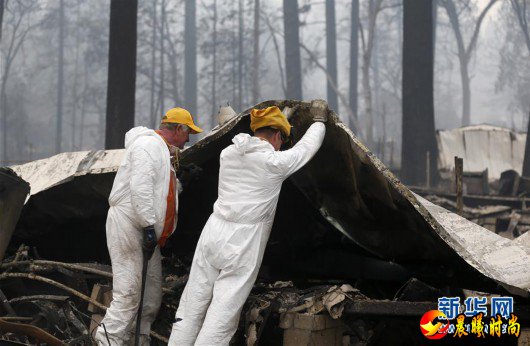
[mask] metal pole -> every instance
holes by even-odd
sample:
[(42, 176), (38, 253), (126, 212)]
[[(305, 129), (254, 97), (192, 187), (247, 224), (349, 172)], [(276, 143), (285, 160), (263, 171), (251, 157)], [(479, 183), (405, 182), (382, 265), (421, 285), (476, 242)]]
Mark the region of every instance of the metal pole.
[(463, 174), (463, 159), (455, 156), (455, 171), (456, 193), (456, 197), (457, 211), (459, 215), (463, 215), (463, 178), (462, 180)]
[(430, 163), (430, 151), (427, 151), (426, 154), (426, 187), (429, 189), (431, 186), (431, 182)]

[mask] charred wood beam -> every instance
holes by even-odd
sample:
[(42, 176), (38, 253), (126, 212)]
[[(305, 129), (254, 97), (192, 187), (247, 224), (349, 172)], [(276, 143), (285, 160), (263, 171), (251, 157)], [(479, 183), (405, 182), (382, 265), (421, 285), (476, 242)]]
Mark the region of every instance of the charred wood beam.
[(4, 263), (0, 265), (0, 269), (6, 269), (15, 266), (29, 265), (31, 270), (35, 266), (40, 266), (63, 267), (69, 269), (81, 271), (89, 273), (94, 274), (108, 278), (112, 278), (113, 276), (111, 272), (106, 271), (88, 267), (77, 264), (52, 261), (42, 260), (38, 260), (34, 261), (20, 261), (16, 262)]
[(64, 290), (84, 300), (93, 304), (99, 308), (106, 310), (106, 306), (79, 292), (63, 284), (53, 280), (31, 273), (4, 273), (0, 275), (0, 280), (11, 278), (18, 278), (29, 279), (39, 281), (55, 286)]
[[(494, 205), (499, 205), (506, 206), (517, 209), (523, 209), (523, 205), (525, 202), (525, 198), (521, 197), (498, 196), (486, 195), (471, 195), (467, 194), (463, 196), (463, 202), (466, 207), (471, 207), (476, 208), (481, 206)], [(446, 198), (452, 201), (456, 202), (457, 197), (455, 193), (442, 192), (438, 191), (429, 190), (419, 187), (412, 187), (412, 191), (423, 197), (434, 194), (440, 197)]]
[(9, 303), (16, 303), (26, 301), (30, 301), (41, 300), (57, 302), (63, 303), (69, 299), (70, 298), (69, 296), (55, 295), (32, 295), (30, 296), (25, 296), (14, 298), (9, 300)]
[(378, 316), (389, 316), (412, 317), (422, 316), (427, 311), (437, 309), (437, 304), (433, 302), (415, 302), (399, 301), (377, 300), (364, 300), (360, 301), (351, 301), (345, 304), (344, 314), (349, 315)]
[(15, 333), (29, 336), (35, 339), (45, 343), (52, 346), (59, 345), (66, 345), (65, 343), (41, 329), (37, 327), (32, 325), (19, 323), (9, 322), (0, 317), (0, 330), (4, 333)]

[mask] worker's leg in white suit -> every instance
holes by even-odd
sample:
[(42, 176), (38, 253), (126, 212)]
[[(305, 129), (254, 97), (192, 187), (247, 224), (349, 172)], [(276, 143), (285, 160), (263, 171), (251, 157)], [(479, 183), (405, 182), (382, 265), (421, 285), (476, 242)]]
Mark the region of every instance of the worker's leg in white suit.
[[(126, 345), (134, 330), (134, 326), (140, 299), (142, 262), (141, 237), (141, 231), (129, 222), (128, 218), (111, 206), (107, 220), (107, 243), (111, 259), (113, 274), (113, 299), (102, 321), (105, 327), (99, 326), (95, 337), (99, 344), (107, 345), (109, 339), (112, 345)], [(144, 312), (145, 320), (142, 321), (142, 333), (149, 333), (150, 325), (156, 316), (161, 300), (161, 257), (159, 249), (156, 249), (152, 259), (148, 265), (148, 280), (146, 284), (146, 295), (144, 299)]]
[(158, 245), (153, 255), (148, 264), (148, 268), (146, 280), (145, 292), (142, 311), (141, 330), (141, 335), (149, 335), (151, 330), (151, 326), (157, 316), (162, 300), (162, 275), (161, 254)]
[[(270, 223), (262, 223), (253, 225), (247, 224), (237, 224), (218, 220), (219, 225), (218, 230), (213, 238), (217, 238), (212, 244), (218, 244), (216, 267), (221, 269), (220, 273), (215, 282), (212, 301), (208, 309), (203, 325), (197, 338), (196, 345), (228, 345), (237, 328), (242, 308), (251, 291), (258, 274), (270, 229)], [(211, 248), (212, 253), (216, 248)]]
[(252, 289), (254, 283), (256, 279), (259, 268), (236, 268), (238, 269), (224, 270), (222, 271), (215, 283), (212, 302), (209, 307), (202, 327), (196, 341), (195, 345), (228, 345), (237, 328), (241, 311), (246, 300)]
[(194, 345), (197, 336), (202, 326), (203, 320), (209, 305), (212, 298), (213, 286), (215, 280), (219, 274), (219, 271), (210, 265), (202, 251), (200, 240), (193, 260), (188, 282), (183, 292), (176, 315), (176, 319), (173, 325), (171, 334), (168, 345), (176, 346), (174, 345)]
[[(151, 326), (157, 316), (162, 300), (162, 274), (161, 255), (159, 247), (157, 247), (148, 263), (145, 289), (142, 312), (142, 317), (140, 331), (141, 335), (140, 340), (140, 345), (149, 345)], [(134, 343), (137, 315), (135, 315), (133, 323), (129, 331), (129, 342), (130, 344)]]

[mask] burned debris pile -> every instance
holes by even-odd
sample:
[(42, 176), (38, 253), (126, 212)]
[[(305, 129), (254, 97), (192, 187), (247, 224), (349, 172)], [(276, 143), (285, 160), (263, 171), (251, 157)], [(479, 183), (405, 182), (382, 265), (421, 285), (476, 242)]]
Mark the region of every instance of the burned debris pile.
[[(411, 187), (412, 190), (431, 201), (463, 216), (491, 231), (509, 239), (517, 238), (527, 232), (530, 227), (528, 216), (528, 197), (530, 193), (530, 179), (520, 174), (522, 170), (527, 134), (515, 132), (507, 128), (488, 125), (475, 125), (449, 130), (439, 130), (436, 135), (438, 147), (437, 167), (436, 174), (440, 177), (435, 185), (417, 186)], [(457, 203), (457, 180), (462, 183), (462, 195), (463, 209), (459, 209)], [(456, 158), (462, 161), (463, 167), (462, 172), (456, 172)], [(457, 175), (461, 176), (460, 180)]]
[(1, 290), (3, 315), (1, 319), (2, 340), (30, 344), (41, 342), (53, 345), (57, 345), (67, 343), (85, 345), (93, 344), (90, 333), (91, 317), (87, 308), (89, 304), (99, 308), (106, 308), (101, 303), (91, 297), (89, 288), (97, 282), (104, 280), (108, 281), (113, 277), (109, 266), (90, 264), (68, 263), (35, 259), (36, 249), (21, 245), (15, 255), (6, 258), (1, 265), (0, 284)]
[[(268, 283), (261, 280), (256, 284), (245, 306), (234, 342), (242, 344), (272, 343), (295, 342), (302, 337), (319, 340), (324, 344), (331, 342), (342, 344), (342, 340), (362, 342), (383, 338), (385, 333), (378, 332), (379, 319), (397, 316), (400, 326), (415, 330), (416, 320), (424, 311), (435, 307), (435, 302), (431, 301), (439, 291), (414, 279), (408, 282), (396, 292), (394, 299), (372, 299), (366, 296), (357, 288), (338, 282), (303, 283), (307, 288), (297, 288), (292, 281)], [(92, 337), (112, 299), (112, 275), (110, 266), (92, 263), (70, 263), (35, 259), (36, 249), (22, 245), (14, 255), (5, 259), (1, 265), (0, 281), (3, 313), (0, 319), (1, 340), (21, 344), (46, 343), (52, 345), (72, 344), (79, 345), (93, 345)], [(164, 258), (163, 303), (150, 335), (154, 344), (166, 344), (179, 300), (187, 278), (188, 267), (175, 257)], [(363, 290), (374, 292), (373, 288), (366, 286)]]

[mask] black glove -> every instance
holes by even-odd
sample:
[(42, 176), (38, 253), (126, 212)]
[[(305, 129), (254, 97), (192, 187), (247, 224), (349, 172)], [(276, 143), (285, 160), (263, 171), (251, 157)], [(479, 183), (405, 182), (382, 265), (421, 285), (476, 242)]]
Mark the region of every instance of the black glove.
[(177, 177), (181, 183), (183, 188), (185, 188), (191, 184), (192, 182), (197, 181), (202, 173), (203, 170), (198, 166), (192, 163), (186, 165), (182, 164), (180, 165), (179, 170), (177, 173)]
[(143, 229), (143, 237), (142, 248), (144, 256), (149, 260), (152, 256), (154, 252), (157, 245), (157, 239), (154, 227), (155, 226), (151, 225), (144, 228)]

